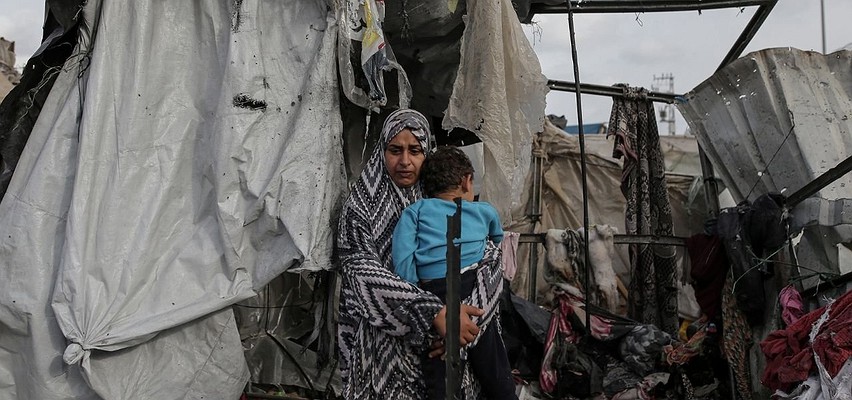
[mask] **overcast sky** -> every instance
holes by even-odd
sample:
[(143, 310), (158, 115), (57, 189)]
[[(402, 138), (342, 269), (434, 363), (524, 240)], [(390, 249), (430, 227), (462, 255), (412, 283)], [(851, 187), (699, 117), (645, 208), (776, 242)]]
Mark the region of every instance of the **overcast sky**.
[[(575, 19), (581, 82), (607, 85), (622, 82), (651, 89), (656, 75), (673, 74), (675, 93), (687, 92), (712, 75), (758, 7), (748, 7), (743, 9), (708, 10), (701, 13), (695, 12), (628, 14), (578, 14)], [(745, 53), (769, 47), (793, 47), (806, 50), (822, 51), (820, 0), (780, 0), (749, 46)], [(524, 28), (540, 59), (544, 73), (549, 79), (574, 81), (567, 17), (563, 15), (541, 15), (534, 18), (535, 24)], [(17, 65), (22, 66), (39, 45), (45, 4), (37, 0), (0, 0), (0, 35), (16, 42)], [(852, 0), (824, 0), (825, 10), (826, 49), (831, 52), (852, 42)], [(574, 93), (552, 91), (547, 97), (547, 112), (567, 116), (570, 125), (577, 123)], [(584, 123), (607, 122), (612, 100), (603, 97), (583, 96)], [(678, 118), (676, 131), (681, 134), (686, 127), (682, 119)], [(661, 133), (667, 129), (665, 125), (660, 125)]]

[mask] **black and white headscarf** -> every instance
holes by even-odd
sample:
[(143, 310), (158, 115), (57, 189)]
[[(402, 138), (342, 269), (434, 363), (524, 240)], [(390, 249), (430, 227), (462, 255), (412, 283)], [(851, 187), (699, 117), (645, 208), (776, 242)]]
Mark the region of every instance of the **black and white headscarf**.
[[(397, 110), (389, 116), (384, 125), (381, 138), (345, 203), (340, 221), (336, 248), (342, 283), (338, 331), (341, 375), (344, 383), (344, 399), (422, 399), (426, 393), (418, 356), (436, 336), (431, 328), (435, 316), (443, 305), (437, 297), (405, 281), (393, 272), (391, 256), (391, 241), (393, 230), (403, 209), (421, 198), (419, 183), (406, 189), (397, 187), (387, 172), (384, 156), (385, 149), (392, 139), (407, 127), (420, 143), (426, 155), (431, 150), (428, 120), (415, 110)], [(476, 321), (484, 330), (494, 314), (502, 285), (499, 248), (492, 245), (486, 252), (473, 294), (463, 302), (486, 310), (486, 315)], [(478, 386), (467, 369), (462, 380), (466, 382), (465, 398), (475, 398), (478, 394)]]

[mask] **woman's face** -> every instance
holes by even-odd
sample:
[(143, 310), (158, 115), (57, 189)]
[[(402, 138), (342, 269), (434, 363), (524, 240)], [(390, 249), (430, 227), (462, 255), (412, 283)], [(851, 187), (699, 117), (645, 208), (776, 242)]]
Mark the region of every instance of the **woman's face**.
[(393, 182), (399, 187), (406, 188), (416, 184), (419, 178), (420, 169), (425, 158), (425, 154), (418, 140), (408, 128), (405, 128), (390, 141), (385, 150), (385, 161), (387, 170)]

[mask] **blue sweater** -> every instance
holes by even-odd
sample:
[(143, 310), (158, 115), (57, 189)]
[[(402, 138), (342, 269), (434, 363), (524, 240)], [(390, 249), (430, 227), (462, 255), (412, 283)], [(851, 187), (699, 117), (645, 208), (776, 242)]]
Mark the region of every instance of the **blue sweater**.
[[(423, 279), (438, 279), (446, 277), (446, 248), (447, 216), (455, 214), (456, 206), (455, 202), (434, 198), (419, 200), (404, 210), (394, 230), (392, 244), (392, 256), (395, 272), (405, 280), (415, 283)], [(478, 262), (483, 258), (486, 239), (490, 238), (495, 243), (502, 241), (503, 232), (497, 211), (489, 204), (484, 202), (472, 202), (462, 201), (461, 237), (454, 242), (461, 245), (461, 262), (462, 268)]]

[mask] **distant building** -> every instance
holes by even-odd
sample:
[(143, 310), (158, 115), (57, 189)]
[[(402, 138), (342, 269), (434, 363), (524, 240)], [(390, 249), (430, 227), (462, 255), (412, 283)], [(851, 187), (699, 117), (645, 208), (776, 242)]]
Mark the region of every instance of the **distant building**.
[(16, 57), (15, 56), (14, 48), (15, 43), (0, 37), (0, 101), (2, 101), (6, 96), (20, 81), (20, 75), (15, 68)]
[[(605, 134), (607, 129), (606, 123), (590, 123), (588, 124), (583, 124), (583, 134)], [(563, 128), (564, 131), (569, 134), (579, 134), (579, 125), (571, 125)]]

